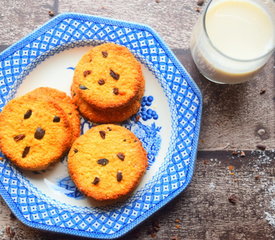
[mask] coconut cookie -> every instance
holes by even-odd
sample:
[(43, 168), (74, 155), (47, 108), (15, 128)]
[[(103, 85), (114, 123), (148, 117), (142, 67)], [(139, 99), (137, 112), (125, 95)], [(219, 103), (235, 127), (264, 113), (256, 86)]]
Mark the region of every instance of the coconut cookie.
[(14, 164), (23, 169), (28, 170), (41, 170), (46, 169), (48, 165), (60, 159), (68, 149), (70, 145), (72, 137), (68, 120), (64, 111), (55, 103), (44, 99), (40, 99), (28, 95), (11, 100), (7, 105), (6, 105), (0, 115), (0, 147), (2, 151)]
[(69, 153), (68, 162), (68, 167), (70, 175), (72, 179), (80, 191), (93, 199), (101, 201), (110, 200), (115, 200), (127, 195), (135, 189), (141, 178), (144, 174), (148, 163), (147, 159), (147, 155), (138, 138), (130, 131), (123, 127), (111, 124), (104, 124), (93, 127), (75, 141)]
[(39, 98), (44, 98), (53, 101), (57, 104), (63, 109), (66, 114), (69, 121), (70, 126), (72, 133), (72, 140), (71, 144), (79, 137), (80, 133), (80, 118), (79, 113), (76, 108), (78, 108), (73, 103), (72, 99), (68, 96), (67, 96), (65, 92), (59, 91), (59, 90), (47, 87), (40, 87), (28, 93), (28, 95), (30, 95)]
[(76, 91), (79, 93), (80, 97), (93, 107), (94, 109), (104, 110), (112, 108), (123, 108), (132, 104), (136, 100), (144, 82), (141, 65), (127, 48), (113, 43), (107, 43), (100, 45), (93, 48), (83, 56), (76, 67), (74, 75), (74, 83), (77, 87)]

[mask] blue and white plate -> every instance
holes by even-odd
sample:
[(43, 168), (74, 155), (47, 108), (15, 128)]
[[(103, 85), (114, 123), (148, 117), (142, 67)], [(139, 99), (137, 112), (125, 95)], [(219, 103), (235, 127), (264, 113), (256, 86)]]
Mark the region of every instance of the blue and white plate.
[[(64, 91), (69, 94), (74, 68), (83, 54), (93, 46), (106, 42), (114, 42), (128, 47), (142, 64), (146, 83), (145, 96), (142, 101), (142, 107), (138, 114), (140, 118), (134, 116), (122, 125), (134, 132), (141, 140), (148, 153), (149, 161), (149, 166), (141, 183), (129, 199), (112, 206), (96, 206), (78, 191), (68, 175), (66, 157), (46, 171), (34, 172), (24, 172), (15, 168), (1, 155), (4, 159), (0, 163), (0, 191), (3, 198), (17, 217), (26, 225), (40, 229), (87, 237), (109, 239), (118, 237), (124, 234), (158, 210), (185, 189), (190, 182), (194, 171), (201, 117), (202, 99), (199, 89), (171, 51), (154, 31), (146, 26), (81, 14), (62, 14), (53, 19), (26, 37), (3, 52), (0, 56), (0, 106), (1, 110), (9, 100), (40, 86), (53, 87)], [(82, 119), (82, 133), (93, 125)]]

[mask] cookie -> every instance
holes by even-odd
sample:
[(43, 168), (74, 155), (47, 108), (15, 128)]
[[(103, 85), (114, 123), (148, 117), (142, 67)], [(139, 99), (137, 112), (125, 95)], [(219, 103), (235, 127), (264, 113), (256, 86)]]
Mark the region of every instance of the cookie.
[(14, 164), (23, 169), (28, 170), (42, 170), (47, 168), (52, 163), (60, 159), (70, 146), (72, 135), (71, 137), (70, 126), (65, 113), (56, 103), (44, 99), (40, 99), (27, 95), (12, 100), (6, 105), (0, 115), (0, 147), (2, 151)]
[(79, 137), (80, 133), (80, 118), (79, 113), (76, 106), (70, 97), (66, 95), (66, 93), (53, 88), (45, 87), (40, 87), (28, 93), (28, 95), (34, 96), (34, 97), (47, 99), (53, 101), (61, 107), (67, 115), (72, 133), (72, 140), (71, 144)]
[(82, 57), (75, 69), (73, 82), (77, 87), (76, 91), (79, 93), (80, 97), (93, 107), (94, 109), (105, 110), (111, 108), (123, 108), (132, 104), (137, 99), (138, 93), (142, 87), (144, 80), (141, 68), (141, 64), (137, 61), (133, 55), (126, 47), (111, 43), (107, 43), (100, 45), (93, 48)]
[(138, 98), (130, 105), (120, 109), (113, 109), (99, 110), (94, 108), (84, 100), (80, 97), (75, 89), (75, 85), (73, 84), (71, 88), (72, 92), (72, 97), (74, 102), (78, 107), (78, 109), (82, 116), (89, 120), (93, 122), (100, 123), (111, 123), (122, 122), (128, 119), (132, 116), (137, 113), (140, 107), (140, 100), (142, 97), (144, 93), (144, 83), (138, 94)]
[(83, 135), (78, 138), (74, 143), (69, 153), (68, 162), (68, 169), (71, 177), (79, 190), (92, 199), (100, 201), (116, 200), (126, 196), (133, 191), (140, 181), (141, 178), (145, 173), (148, 162), (146, 153), (140, 141), (132, 132), (125, 128), (114, 124), (103, 124), (92, 128)]

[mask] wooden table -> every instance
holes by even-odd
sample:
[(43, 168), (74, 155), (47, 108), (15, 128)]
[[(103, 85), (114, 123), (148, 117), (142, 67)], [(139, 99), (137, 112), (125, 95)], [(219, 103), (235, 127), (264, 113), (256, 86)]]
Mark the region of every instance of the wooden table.
[[(210, 240), (258, 240), (275, 239), (275, 202), (275, 177), (275, 96), (274, 62), (272, 58), (262, 71), (255, 79), (241, 85), (219, 85), (209, 82), (199, 74), (192, 60), (188, 46), (192, 27), (200, 13), (195, 1), (154, 0), (127, 1), (117, 0), (93, 2), (87, 1), (65, 1), (57, 0), (33, 1), (3, 0), (0, 4), (0, 50), (4, 50), (9, 45), (15, 42), (49, 19), (48, 10), (55, 14), (70, 11), (80, 12), (145, 23), (155, 28), (173, 50), (176, 55), (200, 87), (204, 97), (203, 116), (198, 155), (195, 172), (191, 183), (188, 188), (175, 199), (131, 232), (119, 239), (132, 240), (165, 239)], [(48, 240), (82, 239), (71, 236), (45, 232), (29, 228), (18, 221), (10, 211), (1, 198), (0, 219), (0, 239)], [(258, 144), (266, 145), (266, 151), (256, 151)]]

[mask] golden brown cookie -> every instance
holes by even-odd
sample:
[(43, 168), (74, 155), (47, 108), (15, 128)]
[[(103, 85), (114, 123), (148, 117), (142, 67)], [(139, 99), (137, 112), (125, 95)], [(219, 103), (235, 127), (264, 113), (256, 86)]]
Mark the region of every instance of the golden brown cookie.
[(14, 164), (23, 169), (28, 170), (39, 170), (46, 169), (48, 165), (56, 161), (61, 158), (63, 154), (67, 151), (70, 145), (72, 136), (71, 135), (69, 123), (63, 109), (53, 102), (44, 99), (40, 99), (30, 96), (24, 96), (12, 100), (6, 105), (0, 115), (0, 147), (2, 151)]
[(75, 141), (69, 153), (68, 162), (68, 169), (72, 179), (80, 191), (93, 199), (101, 201), (118, 199), (127, 195), (134, 190), (145, 172), (148, 163), (147, 159), (147, 155), (140, 141), (132, 132), (125, 128), (117, 125), (109, 124), (104, 124), (93, 127)]
[(141, 68), (141, 64), (137, 61), (133, 55), (126, 47), (111, 43), (106, 43), (101, 45), (100, 45), (93, 48), (83, 56), (76, 67), (74, 75), (74, 83), (77, 87), (76, 90), (82, 99), (96, 109), (123, 108), (132, 104), (138, 98), (138, 93), (142, 87), (144, 80)]
[(34, 97), (47, 99), (53, 101), (61, 107), (67, 115), (72, 133), (72, 140), (71, 144), (79, 137), (80, 133), (80, 118), (76, 105), (75, 105), (70, 97), (66, 95), (66, 93), (53, 88), (45, 87), (40, 87), (28, 93), (28, 95), (34, 96)]
[(75, 85), (73, 84), (71, 88), (72, 92), (72, 97), (74, 102), (78, 107), (78, 109), (82, 116), (89, 120), (93, 122), (100, 123), (111, 123), (122, 122), (128, 119), (133, 115), (137, 113), (140, 107), (140, 100), (142, 97), (144, 93), (144, 86), (143, 86), (138, 94), (138, 98), (130, 105), (120, 109), (113, 109), (99, 110), (94, 108), (84, 100), (78, 95), (77, 91), (75, 91)]

